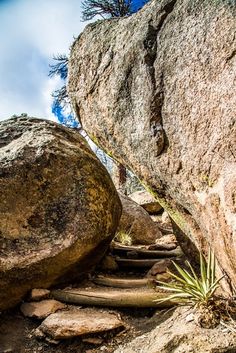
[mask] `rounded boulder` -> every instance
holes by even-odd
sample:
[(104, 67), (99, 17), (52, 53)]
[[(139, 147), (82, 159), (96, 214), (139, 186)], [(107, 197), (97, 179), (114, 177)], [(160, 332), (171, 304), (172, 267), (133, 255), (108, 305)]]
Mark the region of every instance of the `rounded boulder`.
[(105, 168), (100, 162), (78, 130), (67, 128), (55, 123), (39, 119), (22, 116), (0, 122), (0, 277), (0, 310), (11, 307), (18, 303), (31, 288), (45, 288), (80, 277), (87, 272), (101, 259), (114, 235), (121, 215), (121, 203), (111, 179)]

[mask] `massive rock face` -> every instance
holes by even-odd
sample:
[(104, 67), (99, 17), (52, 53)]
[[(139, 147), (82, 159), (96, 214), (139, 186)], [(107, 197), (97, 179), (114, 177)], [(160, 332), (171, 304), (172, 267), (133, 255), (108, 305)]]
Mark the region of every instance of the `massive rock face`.
[(20, 117), (0, 122), (0, 279), (0, 310), (12, 306), (18, 302), (28, 290), (35, 287), (44, 288), (56, 283), (78, 277), (89, 270), (97, 263), (104, 254), (116, 230), (121, 212), (121, 204), (111, 179), (105, 169), (90, 149), (87, 143), (76, 130), (63, 127), (55, 123), (32, 118)]
[(69, 69), (69, 92), (78, 115), (89, 135), (118, 160), (131, 168), (155, 195), (159, 202), (169, 213), (182, 232), (199, 248), (205, 251), (209, 244), (214, 249), (222, 270), (228, 275), (234, 285), (236, 285), (236, 162), (236, 125), (235, 121), (236, 103), (235, 87), (236, 83), (236, 8), (234, 0), (153, 0), (138, 13), (128, 18), (101, 21), (88, 26), (72, 47)]

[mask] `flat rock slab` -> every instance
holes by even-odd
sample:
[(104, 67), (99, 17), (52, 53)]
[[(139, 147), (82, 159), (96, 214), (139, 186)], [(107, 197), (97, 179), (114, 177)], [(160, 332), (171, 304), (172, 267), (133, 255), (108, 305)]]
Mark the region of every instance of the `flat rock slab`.
[(131, 307), (142, 308), (153, 307), (166, 308), (177, 304), (175, 301), (168, 300), (162, 301), (162, 299), (166, 298), (166, 293), (157, 289), (156, 291), (152, 288), (126, 288), (92, 287), (87, 287), (86, 289), (82, 288), (77, 288), (61, 290), (53, 290), (51, 294), (54, 298), (63, 302), (72, 304), (81, 305), (99, 306), (108, 307)]
[(35, 302), (23, 303), (20, 308), (25, 317), (34, 317), (39, 319), (43, 319), (54, 313), (59, 310), (62, 309), (66, 308), (66, 305), (58, 301), (53, 299), (48, 299), (50, 300), (44, 300), (40, 302)]
[[(145, 246), (126, 246), (117, 242), (117, 243), (114, 242), (111, 247), (111, 250), (113, 250), (113, 252), (121, 253), (125, 254), (126, 252), (128, 258), (136, 258), (140, 257), (151, 258), (155, 257), (160, 258), (165, 258), (165, 257), (169, 258), (173, 257), (182, 256), (183, 254), (182, 250), (181, 250), (179, 246), (177, 249), (177, 245), (173, 243), (174, 247), (175, 246), (174, 250), (171, 243), (166, 243), (167, 247), (165, 249), (165, 243), (155, 244), (149, 246), (143, 247)], [(168, 250), (168, 245), (171, 245), (169, 248), (172, 250)]]
[(41, 333), (48, 335), (54, 339), (67, 339), (87, 334), (91, 334), (100, 332), (109, 331), (124, 326), (123, 322), (117, 318), (115, 314), (108, 313), (104, 311), (97, 310), (88, 308), (84, 309), (77, 309), (73, 308), (68, 311), (56, 313), (51, 315), (43, 321), (43, 322), (36, 331), (35, 334), (40, 336), (40, 332)]

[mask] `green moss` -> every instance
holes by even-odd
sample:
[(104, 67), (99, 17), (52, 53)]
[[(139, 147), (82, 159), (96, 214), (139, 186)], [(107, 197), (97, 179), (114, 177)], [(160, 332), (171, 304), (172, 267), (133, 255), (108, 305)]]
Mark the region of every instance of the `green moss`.
[(89, 134), (89, 137), (97, 147), (104, 151), (107, 155), (113, 159), (114, 159), (114, 157), (112, 151), (110, 151), (105, 148), (99, 143), (99, 141), (96, 136), (95, 136), (91, 134)]
[(99, 147), (101, 148), (99, 144), (99, 142), (95, 135), (89, 134), (89, 137), (93, 142), (95, 144)]
[(106, 151), (106, 154), (113, 159), (114, 159), (113, 153), (110, 151)]

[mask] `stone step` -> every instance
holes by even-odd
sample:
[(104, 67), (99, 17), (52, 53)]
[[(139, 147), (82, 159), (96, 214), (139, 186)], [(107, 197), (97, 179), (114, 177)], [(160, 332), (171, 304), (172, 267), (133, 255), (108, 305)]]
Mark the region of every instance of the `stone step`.
[[(116, 261), (119, 267), (130, 268), (139, 268), (143, 269), (146, 268), (150, 268), (157, 264), (158, 267), (158, 263), (162, 264), (163, 260), (163, 258), (139, 259), (119, 258), (121, 257), (116, 256), (118, 257), (115, 257), (115, 261)], [(171, 260), (175, 260), (177, 258), (173, 257), (172, 256)]]
[(177, 304), (173, 301), (169, 300), (161, 301), (167, 297), (167, 294), (160, 290), (159, 291), (151, 288), (120, 289), (116, 288), (117, 289), (106, 287), (96, 287), (92, 288), (78, 288), (59, 290), (54, 290), (50, 293), (54, 299), (59, 300), (63, 302), (68, 303), (79, 305), (89, 305), (93, 306), (114, 307), (137, 307), (141, 308), (150, 307), (156, 307), (163, 308), (170, 307)]
[(183, 253), (180, 247), (175, 248), (177, 249), (169, 250), (164, 249), (162, 250), (149, 249), (148, 247), (140, 246), (128, 246), (122, 245), (115, 243), (112, 247), (112, 252), (115, 253), (126, 253), (128, 257), (129, 253), (131, 253), (132, 258), (133, 256), (132, 254), (148, 258), (154, 258), (152, 257), (161, 258), (167, 257), (169, 258), (174, 257), (178, 257), (183, 255)]

